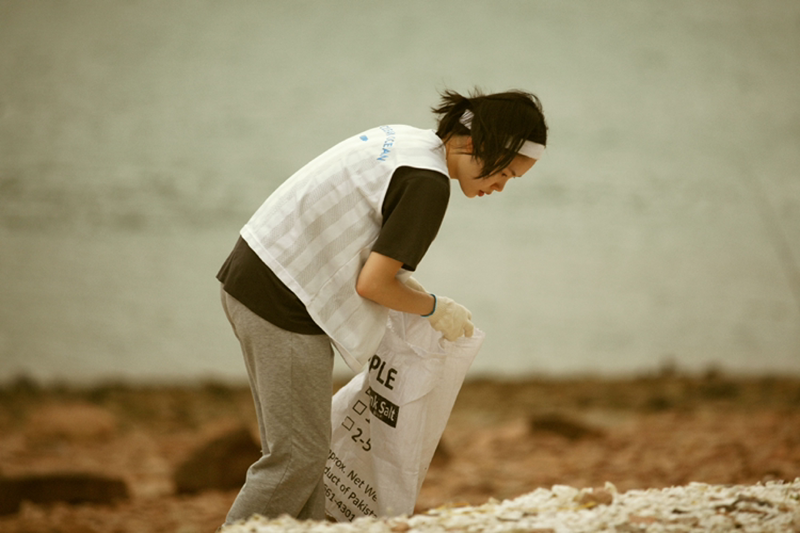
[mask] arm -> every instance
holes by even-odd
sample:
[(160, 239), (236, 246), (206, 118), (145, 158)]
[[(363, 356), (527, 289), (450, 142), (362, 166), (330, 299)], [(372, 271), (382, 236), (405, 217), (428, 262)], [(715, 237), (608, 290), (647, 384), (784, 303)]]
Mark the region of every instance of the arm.
[(427, 318), (433, 328), (442, 333), (445, 339), (455, 342), (461, 335), (472, 336), (474, 327), (470, 320), (472, 315), (466, 308), (444, 296), (434, 297), (411, 278), (404, 284), (397, 279), (397, 274), (404, 264), (412, 265), (410, 269), (415, 267), (436, 235), (446, 210), (450, 187), (447, 177), (435, 172), (406, 167), (397, 170), (392, 180), (383, 205), (384, 222), (379, 236), (359, 275), (356, 285), (357, 294), (390, 309), (420, 315)]
[(446, 340), (455, 341), (461, 336), (472, 337), (474, 330), (469, 310), (447, 297), (434, 298), (431, 294), (410, 288), (397, 279), (396, 275), (402, 266), (401, 262), (372, 251), (359, 275), (356, 285), (356, 289), (359, 295), (386, 307), (403, 312), (419, 314), (427, 317), (433, 328), (441, 332)]
[(357, 279), (356, 290), (359, 295), (385, 307), (403, 312), (425, 315), (431, 312), (434, 306), (434, 297), (427, 293), (414, 290), (408, 287), (397, 279), (396, 276), (402, 266), (402, 262), (393, 259), (376, 252), (371, 252)]

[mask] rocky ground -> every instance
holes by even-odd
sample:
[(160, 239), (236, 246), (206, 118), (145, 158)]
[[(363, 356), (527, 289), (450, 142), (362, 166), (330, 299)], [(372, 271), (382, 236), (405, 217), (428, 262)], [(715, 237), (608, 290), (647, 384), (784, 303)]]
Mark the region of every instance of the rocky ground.
[[(464, 385), (418, 500), (417, 511), (514, 498), (539, 488), (566, 485), (579, 489), (613, 484), (620, 492), (701, 482), (712, 484), (747, 484), (800, 478), (800, 378), (737, 379), (713, 373), (703, 376), (683, 376), (667, 372), (660, 376), (626, 380), (575, 379), (571, 380), (471, 381)], [(203, 484), (214, 485), (214, 476), (190, 480), (175, 475), (190, 456), (220, 435), (235, 436), (226, 449), (252, 453), (236, 429), (244, 427), (254, 436), (256, 422), (248, 389), (212, 384), (193, 387), (140, 387), (113, 385), (83, 389), (56, 387), (43, 388), (21, 380), (0, 390), (0, 532), (213, 532), (222, 521), (237, 489), (202, 489)], [(212, 465), (221, 450), (210, 448), (199, 464)], [(217, 484), (231, 483), (217, 471)], [(241, 467), (230, 464), (227, 474)], [(50, 492), (39, 492), (43, 484)]]

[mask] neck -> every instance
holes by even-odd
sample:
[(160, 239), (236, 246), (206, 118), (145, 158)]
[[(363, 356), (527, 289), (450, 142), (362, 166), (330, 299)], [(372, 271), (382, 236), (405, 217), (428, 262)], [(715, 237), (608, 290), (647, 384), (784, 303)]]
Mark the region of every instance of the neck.
[(470, 140), (470, 136), (449, 136), (444, 142), (446, 163), (450, 177), (454, 176), (454, 170), (457, 164), (456, 159), (462, 155), (471, 153), (471, 150), (467, 149), (468, 141)]

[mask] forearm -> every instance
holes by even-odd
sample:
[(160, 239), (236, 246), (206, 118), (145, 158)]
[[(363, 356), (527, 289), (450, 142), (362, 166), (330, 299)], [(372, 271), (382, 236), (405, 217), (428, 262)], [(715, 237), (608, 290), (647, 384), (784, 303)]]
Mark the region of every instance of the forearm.
[(360, 295), (376, 303), (388, 308), (403, 312), (426, 315), (432, 312), (434, 307), (434, 297), (427, 293), (417, 291), (409, 288), (395, 278), (387, 283), (366, 287), (359, 291)]
[(474, 330), (474, 326), (471, 321), (471, 313), (463, 306), (446, 297), (436, 298), (420, 289), (419, 283), (412, 283), (414, 289), (399, 281), (396, 276), (402, 266), (401, 262), (375, 252), (371, 252), (357, 279), (356, 288), (359, 295), (386, 307), (400, 311), (422, 315), (427, 315), (432, 327), (441, 332), (446, 340), (455, 341), (461, 336), (472, 337)]
[(397, 279), (396, 275), (402, 265), (401, 263), (385, 256), (375, 253), (371, 253), (358, 278), (356, 288), (359, 295), (385, 307), (403, 312), (425, 315), (431, 313), (434, 307), (434, 297), (427, 293), (411, 289)]

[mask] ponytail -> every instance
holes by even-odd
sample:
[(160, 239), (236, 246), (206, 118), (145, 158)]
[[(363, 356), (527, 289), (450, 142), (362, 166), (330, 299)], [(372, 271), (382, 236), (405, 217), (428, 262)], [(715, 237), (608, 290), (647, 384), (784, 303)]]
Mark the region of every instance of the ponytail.
[[(546, 146), (547, 128), (539, 99), (533, 94), (517, 90), (483, 96), (477, 89), (468, 98), (448, 89), (442, 95), (442, 99), (439, 106), (433, 108), (433, 112), (439, 116), (436, 134), (444, 141), (455, 135), (471, 135), (473, 146), (473, 156), (483, 163), (480, 178), (487, 177), (501, 170), (510, 164), (526, 140)], [(470, 111), (472, 115), (469, 127), (462, 121), (465, 111)]]

